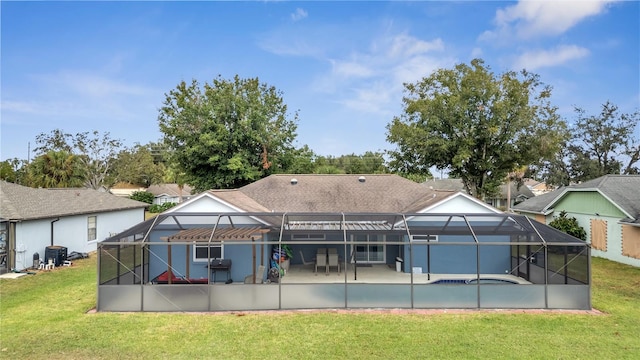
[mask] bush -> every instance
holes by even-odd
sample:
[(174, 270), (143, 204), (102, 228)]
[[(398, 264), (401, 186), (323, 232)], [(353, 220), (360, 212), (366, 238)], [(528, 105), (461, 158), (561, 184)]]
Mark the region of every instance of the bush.
[(586, 231), (578, 223), (576, 217), (567, 217), (567, 213), (565, 211), (561, 211), (558, 217), (549, 223), (549, 227), (550, 226), (584, 241), (586, 241)]
[(128, 197), (131, 199), (143, 202), (150, 204), (152, 204), (155, 197), (152, 193), (145, 191), (135, 191)]
[(178, 204), (171, 202), (165, 202), (167, 203), (159, 204), (155, 204), (150, 206), (149, 208), (149, 212), (152, 213), (160, 213), (165, 211), (170, 208)]

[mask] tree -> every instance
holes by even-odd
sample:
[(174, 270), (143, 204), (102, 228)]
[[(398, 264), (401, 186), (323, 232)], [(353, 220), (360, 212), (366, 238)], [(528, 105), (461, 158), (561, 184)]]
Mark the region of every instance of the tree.
[(638, 163), (640, 159), (640, 141), (634, 135), (634, 131), (640, 121), (640, 113), (637, 111), (633, 113), (620, 113), (617, 106), (609, 102), (605, 102), (599, 115), (587, 115), (585, 110), (579, 107), (575, 108), (577, 119), (571, 130), (572, 136), (568, 141), (563, 152), (558, 153), (557, 157), (546, 164), (543, 169), (544, 177), (546, 182), (553, 185), (567, 185), (596, 178), (608, 174), (635, 174), (639, 172)]
[(309, 174), (314, 172), (315, 166), (315, 160), (317, 157), (313, 151), (307, 145), (301, 146), (301, 148), (286, 152), (281, 158), (280, 167), (277, 171), (279, 173), (302, 174)]
[(36, 136), (36, 142), (40, 146), (33, 150), (38, 154), (42, 154), (52, 151), (65, 151), (77, 156), (80, 160), (85, 175), (84, 184), (85, 186), (96, 190), (102, 186), (109, 172), (112, 162), (122, 145), (121, 140), (111, 138), (109, 132), (101, 134), (97, 131), (90, 132), (81, 132), (74, 135), (66, 133), (59, 129), (55, 129), (50, 134), (42, 133)]
[(213, 188), (234, 188), (247, 184), (272, 173), (276, 169), (280, 168), (283, 157), (294, 149), (292, 143), (296, 135), (297, 112), (291, 120), (287, 116), (287, 107), (283, 102), (282, 95), (275, 87), (260, 83), (257, 78), (241, 79), (236, 75), (233, 80), (226, 80), (218, 76), (211, 84), (205, 83), (202, 87), (194, 79), (190, 85), (183, 82), (167, 94), (158, 117), (160, 129), (164, 135), (164, 140), (171, 150), (172, 158), (188, 181), (198, 192)]
[(28, 166), (27, 171), (27, 184), (32, 187), (55, 188), (80, 187), (84, 185), (85, 179), (85, 173), (84, 173), (81, 159), (77, 156), (63, 150), (57, 151), (52, 150), (35, 158)]
[(149, 145), (145, 146), (138, 144), (131, 149), (120, 151), (113, 163), (111, 172), (108, 183), (113, 184), (119, 182), (124, 182), (144, 187), (148, 187), (153, 184), (157, 184), (162, 182), (165, 171), (163, 163), (155, 163), (153, 153)]
[(549, 223), (549, 227), (550, 226), (570, 235), (582, 240), (586, 242), (586, 231), (578, 223), (577, 219), (574, 217), (568, 217), (566, 211), (561, 211), (558, 217), (554, 218), (554, 220)]
[(0, 179), (9, 182), (19, 184), (23, 183), (26, 176), (26, 170), (27, 166), (26, 161), (14, 158), (12, 159), (8, 159), (0, 162)]
[(317, 156), (314, 160), (314, 168), (313, 173), (328, 174), (364, 174), (387, 173), (388, 171), (385, 165), (385, 160), (382, 153), (368, 151), (361, 155), (352, 154), (346, 155), (342, 155), (337, 157), (331, 156)]
[(518, 73), (510, 71), (496, 76), (480, 59), (473, 59), (470, 65), (460, 64), (451, 69), (441, 69), (414, 84), (405, 84), (404, 113), (387, 125), (387, 140), (397, 148), (389, 152), (391, 169), (403, 173), (427, 174), (429, 168), (435, 166), (438, 170), (449, 169), (449, 176), (461, 178), (467, 191), (478, 199), (495, 194), (509, 173), (523, 166), (539, 163), (554, 156), (566, 134), (566, 125), (557, 114), (557, 107), (550, 105), (551, 88), (539, 82), (539, 76), (523, 70)]

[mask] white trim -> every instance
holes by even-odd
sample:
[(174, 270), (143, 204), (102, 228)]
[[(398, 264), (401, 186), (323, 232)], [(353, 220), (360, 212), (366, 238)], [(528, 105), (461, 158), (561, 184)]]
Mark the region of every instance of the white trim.
[[(236, 206), (217, 197), (209, 192), (204, 192), (199, 195), (193, 198), (187, 200), (171, 208), (163, 213), (171, 213), (178, 212), (182, 208), (196, 202), (203, 197), (207, 197), (214, 201), (215, 201), (232, 209), (240, 214), (248, 212)], [(273, 225), (265, 221), (254, 216), (250, 216), (248, 217), (264, 225)], [(238, 191), (236, 190), (229, 190), (232, 191)], [(267, 212), (266, 210), (262, 212)]]
[[(221, 243), (196, 243), (192, 245), (192, 259), (194, 263), (208, 262), (209, 258), (197, 258), (196, 255), (196, 249), (197, 247), (201, 248), (205, 248), (210, 247), (210, 248), (219, 247), (220, 249), (220, 254), (221, 252), (220, 258), (223, 259), (224, 257), (224, 245)], [(212, 257), (213, 260), (216, 257)]]
[(457, 197), (461, 196), (487, 209), (494, 213), (502, 214), (504, 212), (491, 206), (490, 205), (479, 200), (463, 192), (459, 191), (459, 192), (453, 194), (417, 212), (420, 213), (427, 213), (432, 209), (456, 198)]
[[(567, 194), (571, 192), (597, 192), (602, 196), (614, 206), (628, 217), (631, 218), (635, 218), (622, 208), (615, 202), (610, 198), (603, 193), (599, 188), (565, 188), (561, 194), (555, 198), (544, 207), (542, 211), (548, 210)], [(553, 212), (553, 209), (550, 210)]]
[[(96, 241), (98, 238), (98, 223), (97, 225), (98, 220), (98, 216), (96, 215), (87, 215), (87, 243), (92, 241)], [(93, 227), (90, 227), (90, 219), (93, 218), (94, 220)], [(93, 228), (93, 234), (94, 238), (90, 239), (90, 230), (92, 230)]]

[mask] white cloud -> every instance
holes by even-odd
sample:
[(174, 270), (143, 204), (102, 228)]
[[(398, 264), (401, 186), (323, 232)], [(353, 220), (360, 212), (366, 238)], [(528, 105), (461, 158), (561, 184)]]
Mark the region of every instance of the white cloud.
[(349, 54), (345, 58), (336, 57), (330, 60), (332, 65), (331, 72), (320, 77), (316, 82), (316, 90), (335, 94), (338, 102), (347, 108), (361, 112), (391, 115), (401, 102), (403, 83), (416, 81), (429, 74), (438, 68), (451, 65), (454, 59), (442, 55), (445, 48), (443, 41), (438, 38), (427, 41), (402, 33), (384, 36), (373, 40), (367, 50)]
[(386, 47), (390, 58), (405, 58), (422, 54), (433, 51), (442, 51), (444, 47), (443, 41), (439, 38), (432, 41), (424, 41), (405, 34), (400, 34), (390, 38), (390, 44)]
[(33, 75), (29, 75), (29, 86), (34, 90), (30, 92), (28, 97), (18, 95), (17, 90), (10, 96), (5, 96), (2, 101), (3, 116), (7, 119), (20, 119), (27, 115), (38, 115), (45, 116), (52, 121), (83, 121), (88, 122), (106, 119), (110, 121), (129, 121), (139, 119), (142, 113), (153, 112), (163, 92), (151, 88), (94, 72), (71, 70), (62, 70), (55, 73)]
[(472, 49), (471, 53), (471, 57), (474, 58), (480, 58), (483, 56), (483, 52), (481, 48), (477, 47), (476, 47)]
[(291, 19), (294, 21), (298, 21), (308, 17), (308, 12), (303, 9), (299, 8), (297, 8), (295, 12), (291, 14)]
[(521, 0), (515, 5), (497, 10), (494, 20), (497, 29), (486, 31), (480, 36), (480, 40), (504, 40), (515, 36), (520, 39), (528, 39), (543, 36), (552, 36), (561, 34), (587, 18), (605, 12), (609, 4), (617, 0), (562, 0), (552, 1), (530, 0)]
[(517, 58), (514, 64), (514, 68), (519, 69), (525, 69), (532, 71), (540, 68), (561, 65), (573, 60), (582, 58), (589, 55), (589, 50), (575, 45), (562, 45), (550, 50), (543, 50), (529, 51), (522, 54)]
[(333, 66), (333, 72), (338, 75), (346, 78), (353, 77), (359, 77), (363, 78), (368, 77), (373, 75), (374, 71), (370, 68), (365, 65), (354, 60), (350, 61), (338, 62), (334, 60), (330, 60)]
[(83, 97), (92, 97), (101, 98), (120, 95), (133, 96), (141, 96), (149, 93), (150, 89), (136, 84), (131, 84), (112, 78), (107, 77), (93, 72), (71, 71), (62, 71), (55, 74), (41, 76), (40, 79), (51, 86), (55, 86), (62, 90), (67, 90), (75, 93)]
[(259, 45), (265, 51), (282, 56), (298, 56), (319, 57), (323, 55), (322, 50), (317, 44), (313, 44), (313, 41), (305, 38), (297, 37), (292, 37), (279, 33), (274, 33), (262, 39)]

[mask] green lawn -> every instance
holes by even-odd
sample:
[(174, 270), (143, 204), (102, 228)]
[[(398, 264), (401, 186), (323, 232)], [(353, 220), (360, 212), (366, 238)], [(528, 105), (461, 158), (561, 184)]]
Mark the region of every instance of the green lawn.
[(593, 306), (605, 314), (600, 315), (545, 312), (541, 314), (488, 311), (441, 313), (429, 315), (355, 312), (346, 314), (331, 312), (265, 313), (240, 315), (229, 313), (215, 315), (179, 313), (85, 313), (94, 307), (96, 296), (96, 263), (94, 258), (74, 262), (73, 267), (26, 276), (15, 280), (0, 280), (0, 359), (156, 359), (160, 358), (181, 359), (207, 358), (216, 359), (348, 359), (414, 359), (418, 358), (487, 359), (517, 358), (552, 359), (636, 359), (640, 353), (640, 269), (593, 258)]

